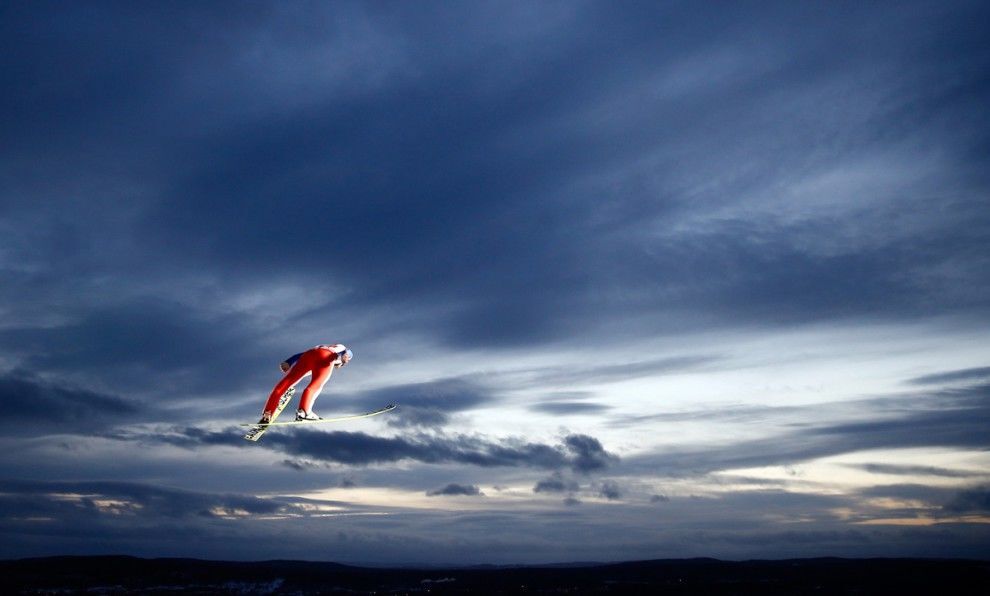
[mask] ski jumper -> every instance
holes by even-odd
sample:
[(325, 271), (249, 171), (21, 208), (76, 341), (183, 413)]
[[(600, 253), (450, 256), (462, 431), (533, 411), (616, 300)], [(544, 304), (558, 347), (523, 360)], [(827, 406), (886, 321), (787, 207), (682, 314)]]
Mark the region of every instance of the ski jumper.
[(270, 394), (264, 409), (264, 413), (273, 413), (277, 406), (280, 397), (291, 387), (297, 383), (307, 374), (313, 374), (310, 382), (303, 392), (299, 408), (309, 413), (314, 402), (331, 376), (335, 363), (340, 359), (340, 355), (346, 348), (341, 344), (333, 345), (319, 345), (304, 352), (292, 356), (284, 361), (291, 366), (283, 378), (277, 383)]

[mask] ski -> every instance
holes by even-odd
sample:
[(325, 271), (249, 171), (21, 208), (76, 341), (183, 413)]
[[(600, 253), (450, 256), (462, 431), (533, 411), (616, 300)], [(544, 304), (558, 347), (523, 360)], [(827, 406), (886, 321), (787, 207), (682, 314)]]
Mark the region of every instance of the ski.
[[(279, 422), (274, 421), (264, 425), (256, 423), (252, 424), (248, 423), (241, 424), (241, 426), (257, 426), (266, 428), (271, 426), (284, 425), (306, 425), (323, 423), (328, 422), (335, 422), (372, 417), (392, 411), (397, 407), (396, 404), (389, 404), (376, 410), (360, 414), (356, 414), (330, 418), (322, 418), (318, 420), (289, 421)], [(252, 441), (257, 439), (248, 439)]]
[[(245, 434), (243, 438), (250, 441), (257, 441), (264, 434), (271, 423), (267, 424), (262, 424), (254, 423), (252, 424), (245, 424), (241, 426), (251, 426), (252, 428)], [(274, 422), (282, 411), (290, 401), (295, 391), (295, 387), (291, 386), (280, 398), (271, 420)]]

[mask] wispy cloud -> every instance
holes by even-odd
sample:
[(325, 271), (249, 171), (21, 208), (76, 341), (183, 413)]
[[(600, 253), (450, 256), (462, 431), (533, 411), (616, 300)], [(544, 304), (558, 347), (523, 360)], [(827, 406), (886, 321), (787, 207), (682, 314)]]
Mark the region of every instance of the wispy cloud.
[[(876, 449), (895, 449), (917, 447), (950, 447), (984, 449), (989, 445), (982, 422), (990, 412), (990, 384), (963, 389), (949, 389), (918, 395), (870, 399), (852, 403), (817, 404), (803, 408), (798, 418), (803, 421), (796, 430), (781, 430), (765, 438), (710, 445), (694, 449), (684, 448), (667, 450), (648, 456), (626, 458), (626, 464), (654, 466), (665, 474), (703, 473), (720, 470), (787, 464), (846, 453)], [(787, 428), (787, 424), (770, 424), (774, 419), (769, 415), (761, 420), (765, 427)], [(837, 421), (848, 416), (851, 406), (858, 412), (858, 420), (850, 422)], [(785, 423), (792, 419), (793, 411), (787, 408)], [(769, 409), (764, 412), (771, 415), (775, 410)]]
[(579, 414), (598, 415), (612, 408), (612, 406), (598, 403), (586, 402), (565, 402), (555, 401), (535, 404), (529, 407), (532, 410), (538, 412), (554, 415), (566, 415)]
[(990, 380), (990, 367), (978, 367), (920, 376), (909, 380), (908, 383), (919, 385), (939, 385), (971, 382), (976, 383), (985, 382)]
[(875, 463), (867, 463), (865, 464), (846, 464), (850, 467), (864, 470), (871, 473), (897, 475), (922, 476), (931, 476), (951, 478), (969, 478), (981, 476), (981, 474), (971, 471), (956, 470), (931, 466), (903, 465)]

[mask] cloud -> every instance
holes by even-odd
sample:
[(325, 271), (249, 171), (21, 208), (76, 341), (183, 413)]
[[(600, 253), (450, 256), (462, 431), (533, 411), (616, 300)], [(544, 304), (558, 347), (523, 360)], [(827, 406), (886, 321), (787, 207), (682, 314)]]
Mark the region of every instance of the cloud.
[(618, 457), (606, 451), (598, 440), (593, 437), (586, 435), (572, 434), (564, 438), (564, 444), (574, 457), (572, 465), (573, 470), (584, 474), (603, 469), (617, 461)]
[(582, 402), (548, 402), (531, 405), (529, 409), (533, 411), (554, 415), (565, 415), (596, 414), (604, 412), (612, 408), (612, 406), (601, 404)]
[(551, 477), (543, 479), (537, 482), (533, 489), (534, 494), (544, 492), (549, 493), (574, 492), (579, 489), (578, 483), (571, 481), (566, 481), (559, 472), (555, 472)]
[(271, 514), (291, 506), (283, 502), (240, 494), (215, 494), (174, 489), (138, 483), (86, 481), (76, 482), (8, 482), (2, 482), (5, 517), (48, 516), (65, 521), (70, 518), (78, 520), (87, 515), (127, 516), (140, 519), (215, 517), (241, 511), (243, 515), (262, 515)]
[(286, 458), (281, 461), (281, 465), (297, 471), (304, 471), (315, 468), (326, 467), (326, 463), (306, 459), (296, 458)]
[(392, 416), (387, 420), (387, 424), (392, 427), (399, 428), (438, 428), (444, 426), (449, 423), (450, 419), (449, 414), (437, 408), (425, 408), (403, 405), (402, 411), (396, 416)]
[(533, 492), (537, 493), (544, 492), (563, 492), (569, 489), (569, 485), (565, 484), (562, 480), (554, 478), (541, 480), (533, 487)]
[(990, 367), (977, 367), (951, 371), (921, 376), (909, 380), (908, 383), (918, 385), (936, 385), (971, 382), (985, 382), (990, 380)]
[(440, 489), (433, 490), (426, 493), (429, 496), (484, 496), (484, 493), (480, 490), (478, 486), (472, 485), (464, 485), (452, 483)]
[(286, 459), (282, 461), (282, 464), (290, 468), (298, 471), (302, 471), (306, 470), (310, 466), (303, 460)]
[(864, 470), (873, 473), (882, 474), (943, 477), (950, 478), (966, 478), (982, 475), (975, 472), (956, 470), (931, 466), (902, 465), (871, 463), (864, 464), (844, 464), (848, 467)]
[(970, 515), (979, 516), (990, 513), (990, 487), (979, 485), (961, 489), (957, 486), (935, 486), (918, 483), (911, 484), (894, 484), (870, 486), (857, 491), (857, 494), (869, 499), (874, 498), (889, 499), (900, 507), (887, 504), (878, 511), (870, 511), (863, 514), (863, 520), (872, 517), (911, 517), (954, 518)]
[(986, 486), (982, 486), (974, 488), (960, 491), (943, 507), (946, 511), (954, 513), (978, 513), (985, 514), (990, 513), (990, 487)]
[[(928, 31), (952, 31), (961, 48), (981, 40), (964, 25), (979, 8), (904, 10), (894, 35), (863, 33), (895, 26), (875, 7), (854, 10), (861, 30), (803, 8), (743, 9), (734, 18), (714, 19), (693, 8), (629, 7), (607, 14), (594, 4), (568, 11), (541, 8), (545, 21), (519, 15), (475, 21), (473, 4), (453, 28), (448, 14), (347, 5), (306, 11), (263, 4), (234, 17), (203, 7), (183, 7), (169, 20), (152, 8), (125, 15), (106, 5), (89, 21), (79, 11), (21, 10), (9, 15), (5, 113), (15, 114), (0, 161), (17, 208), (14, 226), (33, 230), (11, 250), (17, 255), (41, 251), (31, 299), (58, 305), (77, 295), (83, 314), (102, 302), (87, 279), (99, 279), (122, 304), (120, 317), (98, 313), (65, 330), (85, 337), (102, 323), (127, 345), (142, 345), (121, 329), (171, 330), (192, 346), (211, 342), (210, 334), (189, 338), (153, 310), (142, 320), (140, 290), (175, 294), (201, 328), (225, 334), (252, 324), (277, 327), (262, 311), (244, 319), (202, 316), (232, 287), (251, 301), (282, 287), (310, 287), (318, 279), (325, 297), (282, 322), (305, 330), (332, 321), (388, 340), (409, 333), (451, 348), (529, 347), (592, 333), (602, 343), (686, 328), (786, 324), (846, 316), (909, 317), (925, 306), (944, 312), (986, 312), (979, 255), (966, 248), (985, 238), (984, 180), (970, 174), (981, 162), (981, 87), (974, 78), (986, 61), (978, 51), (961, 53)], [(968, 272), (974, 270), (968, 296), (935, 291), (930, 280)], [(835, 60), (834, 47), (855, 48), (868, 58), (853, 65)], [(684, 34), (657, 36), (646, 22), (673, 22)], [(188, 361), (182, 351), (164, 347), (163, 367)], [(54, 40), (50, 32), (62, 22), (75, 24), (71, 38)], [(138, 48), (133, 63), (113, 59), (122, 47)], [(825, 134), (835, 143), (829, 151), (807, 153)], [(199, 35), (199, 27), (226, 31), (225, 42)], [(285, 238), (294, 242), (294, 268), (285, 264)], [(821, 114), (820, 105), (842, 96), (835, 113)], [(917, 170), (917, 180), (903, 188), (894, 183)], [(655, 374), (629, 368), (614, 375)], [(34, 308), (11, 296), (18, 311)]]
[[(567, 468), (585, 474), (604, 469), (618, 461), (618, 457), (606, 451), (599, 440), (587, 435), (573, 434), (564, 437), (561, 444), (553, 445), (529, 442), (516, 438), (490, 439), (482, 436), (430, 434), (419, 434), (390, 437), (381, 437), (358, 432), (335, 431), (330, 433), (318, 432), (270, 433), (265, 436), (263, 446), (299, 457), (308, 457), (320, 462), (332, 462), (351, 465), (367, 465), (410, 460), (425, 463), (457, 463), (481, 467), (527, 467), (553, 470)], [(212, 431), (197, 427), (181, 427), (175, 426), (162, 431), (120, 430), (103, 432), (101, 436), (112, 440), (170, 444), (185, 448), (195, 448), (199, 446), (226, 446), (250, 448), (241, 438), (242, 430), (233, 428), (222, 431)]]
[(913, 500), (936, 504), (944, 503), (956, 493), (958, 489), (950, 489), (918, 483), (900, 483), (896, 484), (883, 484), (864, 487), (855, 493), (864, 497), (884, 497), (905, 500)]
[(619, 500), (622, 496), (622, 492), (618, 484), (614, 481), (604, 481), (601, 485), (599, 492), (600, 496), (609, 500)]
[[(776, 426), (779, 430), (763, 438), (691, 448), (674, 448), (652, 455), (626, 458), (627, 464), (644, 465), (671, 475), (695, 474), (721, 470), (789, 464), (828, 456), (867, 450), (924, 447), (949, 447), (985, 449), (989, 443), (982, 421), (990, 415), (990, 384), (915, 394), (809, 406), (797, 409), (790, 408), (779, 410), (783, 417), (776, 421), (771, 414), (759, 421), (768, 430)], [(796, 431), (788, 422), (794, 419), (802, 421)]]
[[(405, 562), (408, 553), (495, 553), (545, 561), (553, 553), (681, 553), (685, 546), (747, 558), (774, 539), (813, 555), (825, 548), (876, 554), (986, 549), (985, 528), (931, 534), (852, 531), (820, 511), (849, 505), (848, 500), (799, 501), (785, 494), (672, 501), (635, 518), (639, 479), (797, 462), (857, 450), (921, 447), (986, 450), (989, 393), (987, 368), (934, 369), (930, 355), (949, 347), (956, 361), (978, 365), (966, 334), (984, 328), (990, 309), (987, 99), (986, 3), (909, 2), (898, 10), (863, 2), (830, 11), (800, 3), (742, 4), (720, 12), (692, 3), (450, 3), (446, 5), (257, 2), (234, 12), (208, 3), (7, 4), (0, 22), (0, 352), (0, 403), (18, 435), (4, 461), (11, 474), (132, 479), (131, 484), (19, 489), (3, 496), (5, 511), (69, 521), (65, 549), (193, 549), (204, 539), (218, 552), (311, 553), (316, 540), (377, 561), (383, 548)], [(584, 474), (614, 472), (629, 503), (607, 504), (618, 537), (603, 548), (580, 539), (601, 525), (593, 503), (560, 514), (582, 522), (539, 543), (482, 529), (532, 535), (533, 512), (521, 512), (517, 526), (459, 519), (468, 528), (444, 551), (434, 523), (368, 519), (348, 530), (232, 530), (224, 515), (294, 515), (299, 503), (145, 486), (142, 478), (189, 488), (201, 478), (225, 486), (256, 486), (258, 454), (270, 460), (264, 481), (315, 490), (325, 474), (291, 472), (304, 467), (366, 466), (361, 485), (413, 487), (417, 496), (456, 475), (469, 487), (495, 481), (564, 497)], [(259, 408), (282, 358), (306, 346), (339, 339), (353, 344), (359, 356), (332, 384), (341, 402), (404, 407), (381, 421), (397, 436), (301, 429), (269, 433), (260, 445), (246, 445), (238, 430), (189, 421), (242, 419), (244, 402)], [(726, 396), (723, 380), (753, 391), (805, 356), (822, 365), (808, 374), (843, 372), (815, 401), (848, 398), (856, 362), (876, 362), (873, 348), (828, 342), (783, 352), (775, 340), (807, 326), (828, 330), (858, 328), (876, 339), (906, 328), (904, 347), (883, 351), (884, 370), (937, 371), (903, 385), (916, 393), (809, 406), (749, 393)], [(914, 466), (863, 464), (868, 471), (958, 480), (956, 473), (919, 460)], [(678, 404), (628, 416), (629, 399), (651, 400), (648, 380), (657, 378)], [(760, 513), (789, 506), (805, 531), (771, 529), (762, 513), (740, 516), (743, 504)], [(685, 411), (682, 404), (713, 391), (743, 404)], [(962, 509), (981, 506), (979, 491), (931, 500)], [(547, 418), (572, 414), (579, 431), (557, 430)], [(42, 544), (54, 530), (32, 527), (19, 534)], [(612, 395), (596, 385), (627, 382), (632, 394)], [(531, 405), (526, 429), (507, 426)], [(45, 491), (88, 492), (63, 502)], [(510, 416), (484, 418), (505, 400)], [(551, 366), (583, 356), (587, 367)], [(720, 431), (728, 423), (745, 425), (745, 434)], [(104, 451), (128, 451), (126, 466)], [(698, 433), (669, 434), (680, 422)]]
[(395, 385), (361, 393), (351, 400), (366, 407), (371, 407), (375, 404), (392, 403), (401, 404), (402, 410), (387, 420), (388, 425), (397, 428), (437, 428), (445, 426), (450, 422), (451, 414), (476, 408), (495, 402), (498, 398), (497, 393), (491, 389), (466, 378), (446, 378), (423, 383)]
[(463, 378), (448, 378), (422, 383), (396, 385), (363, 393), (359, 396), (364, 404), (398, 403), (405, 407), (448, 412), (455, 412), (473, 409), (495, 401), (497, 397), (491, 389)]
[(621, 427), (638, 425), (659, 422), (685, 422), (698, 421), (748, 423), (759, 423), (766, 420), (790, 416), (800, 417), (803, 412), (802, 408), (791, 406), (742, 405), (721, 405), (716, 408), (701, 408), (684, 411), (672, 412), (664, 412), (642, 415), (625, 415), (610, 417), (609, 424)]
[[(438, 427), (448, 423), (450, 413), (473, 409), (498, 402), (505, 390), (535, 387), (553, 387), (557, 383), (574, 381), (574, 370), (569, 367), (554, 366), (532, 369), (509, 370), (485, 375), (485, 383), (478, 377), (453, 377), (422, 383), (391, 386), (362, 393), (352, 400), (366, 406), (383, 403), (401, 403), (407, 413), (389, 420), (389, 425), (397, 427)], [(604, 383), (692, 371), (718, 361), (717, 356), (679, 356), (611, 365), (600, 365), (583, 371), (580, 378), (584, 383)], [(605, 413), (612, 406), (565, 398), (584, 397), (592, 394), (579, 392), (566, 392), (552, 395), (550, 400), (532, 405), (530, 409), (552, 415)]]
[[(90, 481), (38, 482), (8, 481), (0, 481), (0, 532), (17, 542), (4, 541), (2, 548), (4, 558), (20, 552), (42, 555), (77, 553), (109, 554), (122, 552), (150, 556), (168, 556), (180, 553), (190, 556), (252, 560), (262, 557), (301, 557), (304, 550), (315, 547), (312, 537), (313, 528), (331, 515), (336, 522), (325, 527), (321, 540), (346, 541), (341, 535), (344, 516), (363, 516), (375, 513), (377, 509), (336, 501), (285, 496), (257, 497), (253, 495), (184, 490), (147, 483)], [(258, 549), (257, 538), (275, 534), (294, 538), (279, 549)]]
[(217, 312), (211, 308), (191, 308), (182, 302), (164, 297), (135, 296), (122, 291), (121, 296), (104, 304), (87, 304), (83, 297), (74, 308), (62, 310), (59, 323), (40, 326), (16, 326), (0, 329), (0, 345), (19, 355), (22, 368), (44, 372), (46, 376), (70, 376), (92, 385), (128, 387), (129, 396), (136, 400), (153, 398), (156, 403), (188, 399), (189, 387), (207, 387), (220, 375), (228, 379), (222, 390), (255, 390), (268, 384), (273, 361), (283, 356), (258, 335), (259, 324), (244, 312)]
[[(589, 369), (582, 370), (580, 378), (585, 383), (589, 384), (631, 380), (638, 378), (677, 374), (699, 370), (720, 360), (721, 356), (709, 355), (669, 357), (616, 364), (599, 364)], [(567, 368), (548, 368), (534, 372), (538, 383), (548, 385), (574, 380), (575, 371)]]
[(663, 494), (654, 494), (650, 496), (650, 502), (653, 503), (669, 502), (670, 498)]
[(113, 423), (135, 417), (139, 410), (135, 403), (118, 396), (75, 387), (68, 383), (59, 383), (52, 380), (46, 380), (24, 371), (13, 371), (0, 376), (0, 407), (9, 421), (16, 422), (10, 432), (29, 432), (33, 434), (46, 431), (53, 432), (66, 429), (103, 428)]
[(987, 438), (979, 433), (972, 420), (972, 416), (983, 416), (990, 412), (990, 385), (974, 386), (971, 391), (949, 391), (938, 393), (922, 407), (903, 416), (879, 417), (870, 420), (823, 426), (808, 430), (813, 442), (817, 438), (825, 441), (840, 440), (849, 442), (849, 446), (863, 449), (881, 447), (941, 446), (962, 447), (981, 447), (987, 445)]

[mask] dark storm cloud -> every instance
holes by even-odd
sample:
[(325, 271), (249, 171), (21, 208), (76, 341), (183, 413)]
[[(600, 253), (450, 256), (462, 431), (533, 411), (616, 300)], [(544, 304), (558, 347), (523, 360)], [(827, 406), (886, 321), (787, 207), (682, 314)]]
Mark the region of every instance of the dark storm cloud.
[[(161, 419), (161, 404), (219, 391), (258, 392), (276, 377), (275, 362), (285, 354), (264, 336), (262, 328), (244, 314), (197, 310), (168, 299), (140, 296), (115, 305), (94, 306), (86, 312), (73, 313), (68, 322), (58, 326), (9, 327), (0, 331), (0, 348), (19, 357), (22, 368), (45, 372), (47, 377), (69, 376), (129, 390), (119, 398), (119, 407), (108, 407), (97, 400), (78, 399), (68, 410), (91, 408), (94, 416), (116, 417), (139, 406), (147, 419)], [(174, 410), (171, 417), (196, 416), (196, 410)]]
[[(137, 367), (147, 368), (150, 362), (156, 371), (167, 372), (190, 367), (208, 360), (227, 368), (231, 363), (224, 346), (249, 344), (256, 339), (251, 330), (250, 322), (236, 315), (225, 314), (208, 317), (198, 312), (191, 312), (181, 304), (149, 297), (133, 300), (114, 308), (96, 307), (82, 315), (77, 322), (48, 329), (14, 328), (0, 332), (0, 339), (24, 349), (30, 347), (37, 352), (28, 362), (35, 367), (47, 369), (56, 368), (107, 371)], [(254, 355), (239, 353), (239, 357), (249, 359)]]
[(984, 382), (990, 379), (990, 367), (977, 367), (934, 374), (917, 377), (909, 380), (908, 383), (919, 385), (940, 385), (967, 382)]
[[(127, 553), (155, 556), (173, 556), (177, 554), (215, 558), (236, 553), (235, 558), (257, 559), (259, 535), (269, 535), (266, 519), (280, 520), (283, 524), (277, 532), (285, 538), (285, 532), (296, 533), (290, 520), (297, 519), (306, 525), (289, 543), (298, 544), (312, 534), (313, 525), (326, 510), (359, 512), (363, 510), (341, 502), (285, 497), (260, 498), (246, 494), (214, 493), (184, 490), (150, 484), (122, 482), (25, 482), (0, 480), (0, 532), (5, 538), (0, 549), (6, 558), (25, 551), (36, 554), (97, 553)], [(286, 544), (281, 544), (282, 557), (287, 555)], [(268, 556), (275, 558), (274, 548)]]
[(224, 512), (240, 510), (250, 514), (271, 514), (285, 507), (285, 503), (274, 500), (236, 494), (215, 494), (186, 491), (143, 484), (122, 482), (44, 482), (32, 483), (7, 481), (0, 484), (4, 492), (0, 497), (4, 502), (5, 519), (34, 516), (52, 516), (64, 520), (102, 513), (114, 515), (123, 514), (149, 519), (163, 518), (212, 517)]
[(990, 486), (983, 486), (975, 488), (961, 491), (943, 507), (946, 511), (954, 513), (978, 513), (985, 514), (990, 513)]
[[(529, 468), (582, 474), (638, 464), (650, 476), (786, 463), (858, 449), (939, 446), (986, 449), (987, 392), (983, 367), (920, 377), (913, 384), (970, 383), (964, 392), (939, 392), (927, 403), (889, 398), (861, 403), (863, 416), (826, 406), (675, 413), (612, 421), (656, 425), (682, 420), (777, 422), (762, 437), (617, 461), (595, 437), (570, 434), (559, 444), (440, 433), (456, 413), (496, 404), (500, 393), (468, 378), (396, 386), (342, 398), (405, 404), (387, 424), (431, 431), (386, 438), (363, 433), (271, 432), (260, 446), (245, 445), (237, 431), (187, 427), (182, 419), (225, 407), (212, 394), (235, 395), (270, 386), (287, 345), (351, 338), (373, 345), (358, 358), (425, 357), (428, 349), (459, 350), (473, 370), (487, 351), (538, 357), (557, 347), (587, 348), (588, 369), (544, 368), (506, 379), (505, 390), (605, 382), (711, 370), (718, 364), (720, 331), (762, 334), (807, 323), (926, 321), (941, 314), (976, 329), (990, 311), (988, 175), (990, 60), (984, 28), (990, 9), (980, 1), (829, 4), (742, 2), (717, 10), (701, 3), (426, 3), (217, 3), (4, 3), (0, 14), (0, 403), (22, 428), (66, 430), (144, 418), (179, 425), (160, 432), (100, 426), (95, 435), (154, 446), (262, 448), (286, 453), (283, 465), (430, 463)], [(238, 509), (264, 514), (265, 502), (134, 485), (92, 485), (89, 492), (121, 501), (117, 529), (133, 537), (130, 548), (168, 539), (152, 522)], [(92, 497), (62, 502), (33, 488), (4, 491), (5, 510), (69, 521), (80, 549), (101, 548), (86, 513), (103, 510)], [(868, 532), (779, 532), (758, 527), (710, 539), (740, 544), (861, 545), (871, 541)], [(609, 348), (638, 345), (679, 332), (711, 332), (708, 353), (617, 362)], [(759, 505), (763, 513), (787, 498), (769, 493)], [(220, 550), (236, 548), (225, 535), (208, 542)], [(189, 549), (204, 533), (177, 533)], [(534, 406), (546, 414), (562, 408), (547, 403)], [(46, 422), (23, 419), (44, 409)], [(150, 523), (127, 528), (133, 515)]]
[[(366, 465), (411, 460), (426, 463), (457, 463), (483, 467), (529, 467), (547, 469), (569, 468), (576, 472), (588, 474), (615, 464), (620, 458), (605, 450), (600, 441), (587, 435), (568, 434), (559, 445), (535, 443), (513, 438), (491, 440), (481, 436), (430, 434), (420, 434), (386, 437), (339, 431), (329, 433), (315, 432), (267, 433), (263, 445), (296, 456), (305, 456), (321, 462), (333, 462), (352, 465)], [(246, 447), (238, 429), (230, 429), (220, 432), (194, 427), (173, 427), (164, 431), (152, 432), (124, 430), (101, 433), (104, 438), (153, 444), (162, 443), (188, 448), (203, 446), (223, 446)]]
[(452, 483), (440, 489), (433, 490), (426, 492), (427, 496), (484, 496), (484, 493), (475, 485), (464, 485)]
[(24, 371), (13, 371), (0, 376), (0, 406), (7, 420), (14, 423), (7, 431), (14, 434), (48, 432), (103, 428), (114, 423), (134, 417), (139, 411), (135, 405), (122, 397), (88, 390), (62, 383), (42, 379)]
[[(798, 4), (742, 5), (724, 13), (693, 6), (588, 4), (560, 7), (508, 3), (479, 22), (478, 4), (426, 11), (404, 5), (290, 6), (260, 3), (234, 14), (209, 6), (133, 7), (111, 4), (7, 9), (4, 21), (5, 144), (0, 171), (11, 184), (16, 220), (33, 223), (30, 200), (79, 213), (60, 229), (39, 215), (46, 269), (31, 275), (49, 279), (47, 300), (98, 272), (117, 288), (133, 280), (172, 279), (180, 289), (191, 271), (224, 284), (270, 286), (288, 278), (348, 288), (289, 321), (306, 326), (333, 308), (383, 314), (364, 324), (369, 332), (414, 330), (459, 347), (521, 346), (593, 332), (600, 338), (704, 324), (789, 323), (852, 315), (896, 317), (921, 312), (987, 309), (974, 250), (987, 238), (988, 211), (980, 200), (988, 182), (976, 172), (988, 134), (981, 107), (988, 94), (983, 39), (974, 25), (987, 10), (975, 2), (944, 11), (921, 3), (898, 11), (870, 5), (822, 11)], [(890, 215), (882, 206), (848, 214), (824, 204), (771, 219), (746, 214), (745, 201), (834, 175), (882, 154), (892, 164), (913, 164), (917, 145), (937, 147), (948, 163), (924, 184), (959, 189), (943, 207), (925, 186), (907, 199), (939, 221), (958, 215), (959, 224), (858, 245), (843, 242), (863, 221), (873, 230)], [(967, 274), (973, 293), (934, 296), (938, 274)], [(819, 251), (806, 242), (826, 222), (835, 238)], [(725, 208), (725, 217), (693, 226), (695, 216)], [(127, 200), (126, 226), (100, 225), (120, 216), (119, 199)], [(658, 237), (654, 230), (681, 230), (678, 236)], [(821, 111), (842, 96), (834, 113)]]
[(663, 494), (655, 494), (650, 496), (650, 502), (653, 503), (669, 502), (670, 498)]
[[(950, 389), (918, 395), (888, 397), (853, 402), (859, 413), (857, 422), (834, 422), (835, 418), (847, 415), (851, 403), (818, 404), (807, 407), (798, 430), (783, 430), (764, 438), (692, 450), (680, 449), (646, 457), (628, 458), (627, 463), (646, 464), (653, 470), (672, 475), (694, 474), (719, 470), (789, 464), (828, 456), (865, 450), (925, 447), (948, 447), (982, 449), (990, 447), (984, 421), (990, 416), (990, 385), (980, 385), (959, 389)], [(768, 430), (775, 419), (768, 415), (761, 422)]]

